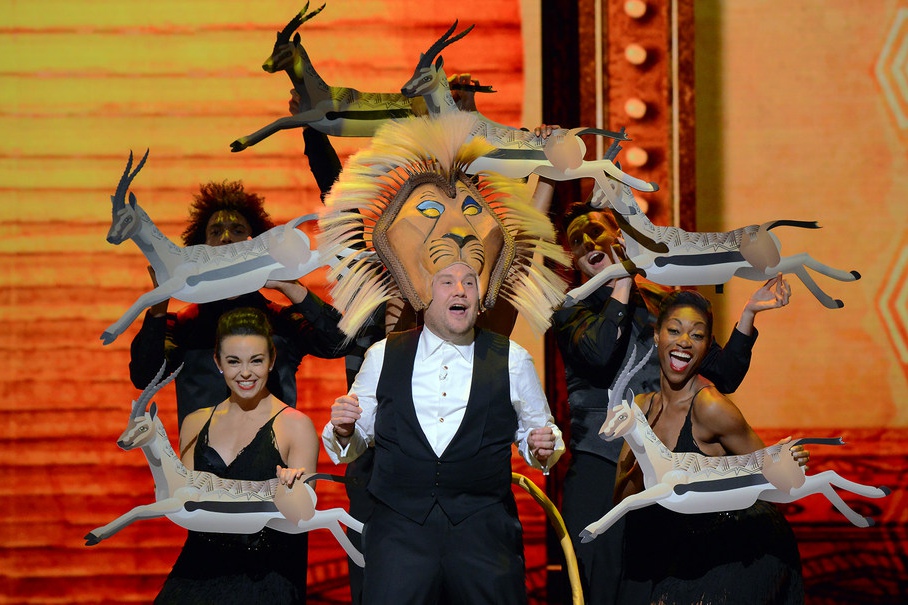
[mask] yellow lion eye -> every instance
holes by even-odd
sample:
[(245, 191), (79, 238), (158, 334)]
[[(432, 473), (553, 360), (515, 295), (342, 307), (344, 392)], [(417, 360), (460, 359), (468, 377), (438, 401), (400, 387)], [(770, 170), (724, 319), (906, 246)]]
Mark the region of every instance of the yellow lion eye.
[(437, 201), (427, 200), (417, 205), (417, 210), (424, 216), (428, 218), (439, 218), (444, 211), (444, 206)]
[(482, 211), (482, 207), (472, 198), (468, 197), (463, 203), (462, 207), (462, 211), (465, 216), (474, 216), (480, 214)]

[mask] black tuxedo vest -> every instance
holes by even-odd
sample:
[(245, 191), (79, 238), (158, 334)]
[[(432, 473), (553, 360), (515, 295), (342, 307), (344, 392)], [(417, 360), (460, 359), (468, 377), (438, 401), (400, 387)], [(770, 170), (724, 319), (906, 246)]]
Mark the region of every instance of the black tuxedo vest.
[(510, 399), (508, 363), (509, 343), (507, 337), (477, 329), (475, 338), (472, 380), (468, 402), (462, 422), (454, 438), (440, 457), (434, 453), (418, 421), (412, 394), (412, 376), (420, 329), (388, 335), (382, 370), (376, 390), (377, 406), (375, 425), (375, 463), (368, 489), (378, 500), (416, 522), (423, 523), (436, 501), (451, 521), (457, 523), (482, 508), (511, 498), (511, 448), (517, 429), (517, 416)]

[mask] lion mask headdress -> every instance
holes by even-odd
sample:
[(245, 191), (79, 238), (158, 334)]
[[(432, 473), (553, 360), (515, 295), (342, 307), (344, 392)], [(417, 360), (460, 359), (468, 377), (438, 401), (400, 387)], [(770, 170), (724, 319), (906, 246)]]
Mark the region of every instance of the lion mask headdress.
[(335, 282), (331, 291), (334, 303), (344, 316), (339, 326), (352, 339), (378, 306), (394, 297), (405, 298), (417, 312), (430, 305), (432, 277), (440, 270), (457, 262), (468, 264), (478, 274), (482, 309), (490, 309), (501, 295), (540, 332), (549, 325), (552, 309), (562, 301), (566, 283), (543, 263), (548, 259), (565, 265), (569, 262), (563, 249), (555, 243), (555, 232), (548, 218), (533, 207), (527, 184), (495, 173), (466, 174), (466, 169), (477, 158), (495, 149), (484, 138), (470, 136), (479, 120), (467, 112), (453, 112), (437, 118), (424, 117), (388, 123), (375, 134), (369, 147), (350, 158), (325, 201), (326, 209), (319, 222), (322, 233), (318, 247), (324, 254), (341, 256), (342, 260), (328, 275)]

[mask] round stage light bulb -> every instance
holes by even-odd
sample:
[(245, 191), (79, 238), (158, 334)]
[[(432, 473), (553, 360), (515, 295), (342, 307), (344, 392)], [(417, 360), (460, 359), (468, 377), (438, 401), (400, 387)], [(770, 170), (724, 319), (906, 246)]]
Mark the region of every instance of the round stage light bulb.
[(643, 17), (647, 9), (646, 3), (641, 0), (628, 0), (624, 5), (624, 10), (626, 14), (632, 18), (637, 19)]
[(627, 61), (632, 64), (638, 66), (643, 64), (647, 58), (647, 52), (644, 47), (636, 43), (630, 43), (625, 49), (624, 54)]
[(631, 98), (626, 101), (624, 107), (625, 111), (628, 116), (635, 119), (642, 119), (646, 114), (647, 110), (647, 106), (645, 102), (638, 98)]
[(625, 156), (628, 164), (636, 168), (639, 168), (646, 164), (648, 160), (648, 154), (645, 149), (638, 147), (632, 147), (626, 151)]

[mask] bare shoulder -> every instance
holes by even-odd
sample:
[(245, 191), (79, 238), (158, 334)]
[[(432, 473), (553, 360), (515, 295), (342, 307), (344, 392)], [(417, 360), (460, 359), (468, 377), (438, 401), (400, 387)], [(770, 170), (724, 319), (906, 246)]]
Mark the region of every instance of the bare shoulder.
[(724, 434), (741, 428), (747, 425), (746, 421), (738, 407), (725, 395), (718, 390), (714, 385), (709, 384), (699, 391), (693, 403), (694, 407), (693, 414), (698, 424), (718, 434)]
[(278, 415), (276, 424), (285, 430), (296, 432), (315, 432), (314, 424), (309, 416), (297, 409), (284, 404), (286, 408)]
[(208, 407), (194, 411), (184, 418), (180, 431), (181, 438), (187, 437), (191, 438), (196, 436), (201, 430), (212, 414), (214, 407)]

